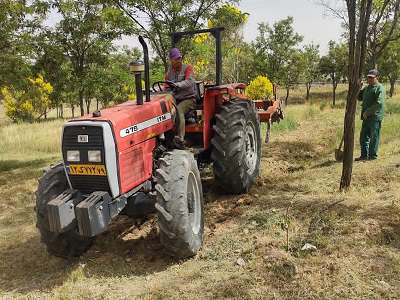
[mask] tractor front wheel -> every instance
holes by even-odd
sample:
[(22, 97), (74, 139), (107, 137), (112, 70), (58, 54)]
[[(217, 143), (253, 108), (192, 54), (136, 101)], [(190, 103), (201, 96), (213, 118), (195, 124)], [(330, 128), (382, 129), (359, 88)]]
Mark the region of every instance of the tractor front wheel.
[(49, 230), (49, 225), (47, 209), (47, 203), (55, 198), (68, 188), (68, 184), (63, 165), (62, 162), (48, 169), (39, 180), (38, 188), (35, 194), (36, 196), (36, 209), (37, 223), (36, 225), (39, 230), (41, 236), (41, 240), (47, 247), (48, 252), (52, 255), (65, 258), (75, 256), (79, 256), (89, 248), (93, 240), (92, 238), (86, 238), (79, 235), (77, 228), (60, 234), (54, 233)]
[(226, 192), (237, 194), (246, 193), (255, 181), (259, 173), (261, 153), (261, 144), (260, 125), (258, 115), (254, 105), (251, 101), (234, 99), (222, 106), (219, 114), (216, 115), (216, 123), (213, 128), (215, 133), (212, 142), (213, 147), (212, 156), (215, 179), (222, 187)]
[(187, 258), (195, 255), (201, 247), (203, 242), (204, 221), (203, 212), (203, 198), (201, 181), (199, 172), (196, 161), (191, 153), (183, 150), (174, 150), (165, 154), (159, 161), (159, 167), (156, 171), (156, 179), (157, 201), (155, 206), (157, 210), (160, 239), (161, 243), (171, 255), (180, 258)]

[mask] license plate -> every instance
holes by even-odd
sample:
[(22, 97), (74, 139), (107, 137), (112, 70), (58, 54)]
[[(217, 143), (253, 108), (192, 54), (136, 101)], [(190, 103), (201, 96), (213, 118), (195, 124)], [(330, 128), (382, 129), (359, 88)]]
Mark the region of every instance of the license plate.
[(69, 165), (68, 168), (68, 173), (71, 175), (80, 175), (99, 176), (105, 176), (107, 175), (106, 170), (104, 165), (95, 165), (82, 164), (78, 165)]

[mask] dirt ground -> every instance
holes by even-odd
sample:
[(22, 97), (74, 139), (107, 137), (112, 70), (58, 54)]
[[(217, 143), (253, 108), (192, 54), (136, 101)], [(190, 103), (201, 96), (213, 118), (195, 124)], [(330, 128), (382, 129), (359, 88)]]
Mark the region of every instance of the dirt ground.
[[(396, 109), (388, 116), (383, 135), (380, 160), (354, 164), (353, 188), (345, 194), (338, 191), (341, 167), (334, 159), (334, 149), (339, 139), (343, 110), (315, 105), (304, 104), (290, 106), (287, 112), (295, 126), (278, 125), (273, 133), (271, 143), (263, 147), (261, 176), (248, 195), (232, 196), (222, 194), (207, 173), (204, 178), (206, 226), (204, 247), (196, 257), (182, 261), (173, 260), (165, 254), (158, 240), (156, 221), (153, 217), (136, 223), (124, 216), (115, 221), (109, 230), (97, 238), (92, 248), (84, 256), (69, 261), (49, 256), (41, 243), (35, 224), (33, 193), (42, 168), (57, 157), (57, 153), (48, 152), (44, 155), (22, 157), (11, 153), (0, 162), (0, 298), (5, 299), (51, 299), (300, 299), (400, 299), (400, 144), (399, 125), (400, 113)], [(307, 243), (316, 247), (309, 250), (302, 250)]]

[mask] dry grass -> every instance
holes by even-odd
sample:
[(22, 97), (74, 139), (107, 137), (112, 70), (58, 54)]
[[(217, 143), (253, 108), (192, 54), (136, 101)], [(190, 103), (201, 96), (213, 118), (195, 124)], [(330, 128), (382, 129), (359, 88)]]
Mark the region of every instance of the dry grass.
[[(286, 111), (296, 126), (287, 126), (273, 132), (271, 143), (263, 147), (262, 172), (256, 186), (246, 196), (229, 196), (220, 194), (210, 179), (204, 180), (206, 207), (205, 245), (197, 257), (184, 261), (176, 261), (165, 255), (159, 243), (155, 222), (152, 218), (139, 227), (134, 227), (132, 221), (122, 217), (104, 234), (98, 237), (94, 246), (81, 258), (69, 261), (51, 257), (46, 253), (34, 225), (33, 200), (32, 196), (40, 169), (57, 157), (60, 121), (30, 125), (4, 125), (0, 134), (0, 298), (99, 299), (215, 299), (321, 299), (391, 299), (400, 298), (400, 135), (400, 113), (392, 106), (384, 122), (381, 155), (378, 161), (355, 164), (353, 187), (348, 193), (338, 193), (341, 165), (335, 162), (333, 151), (339, 140), (343, 118), (343, 110), (322, 106), (316, 98), (313, 105), (306, 104), (289, 106)], [(317, 250), (312, 252), (300, 251), (306, 241), (316, 246)], [(247, 263), (243, 268), (234, 264), (240, 256)], [(388, 101), (395, 105), (400, 105), (399, 97)], [(289, 251), (286, 251), (286, 236), (289, 232)]]

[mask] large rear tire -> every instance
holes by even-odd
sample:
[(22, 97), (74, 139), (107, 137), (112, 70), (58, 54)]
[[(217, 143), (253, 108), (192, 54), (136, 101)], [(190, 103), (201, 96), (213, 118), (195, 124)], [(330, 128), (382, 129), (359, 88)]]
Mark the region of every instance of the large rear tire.
[(233, 100), (228, 102), (221, 107), (220, 113), (216, 115), (216, 123), (213, 128), (215, 133), (212, 142), (213, 147), (211, 157), (213, 161), (214, 176), (216, 180), (226, 192), (237, 194), (247, 193), (259, 174), (261, 151), (261, 144), (260, 125), (258, 115), (254, 105), (250, 100)]
[(166, 153), (159, 161), (159, 167), (156, 171), (156, 181), (157, 199), (156, 206), (158, 218), (158, 223), (160, 231), (160, 239), (161, 243), (171, 255), (180, 258), (187, 258), (195, 255), (201, 247), (203, 242), (204, 221), (203, 212), (203, 198), (201, 181), (199, 172), (196, 161), (191, 153), (183, 150), (175, 150)]
[(39, 230), (41, 236), (41, 240), (46, 246), (49, 253), (55, 256), (66, 258), (68, 257), (79, 256), (89, 248), (94, 238), (87, 238), (80, 236), (76, 228), (61, 234), (54, 233), (49, 230), (49, 225), (47, 209), (47, 203), (58, 196), (64, 191), (69, 188), (63, 165), (62, 163), (53, 166), (49, 168), (39, 180), (38, 188), (35, 194), (36, 196), (36, 209), (37, 221), (36, 225)]

